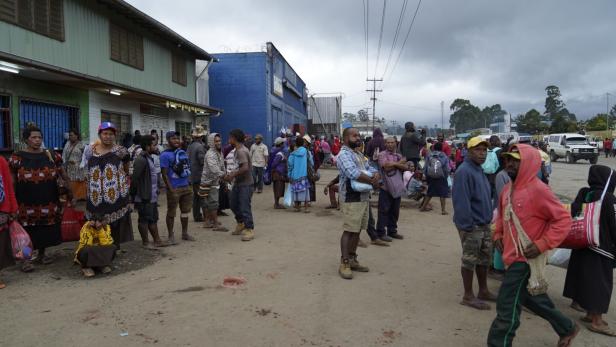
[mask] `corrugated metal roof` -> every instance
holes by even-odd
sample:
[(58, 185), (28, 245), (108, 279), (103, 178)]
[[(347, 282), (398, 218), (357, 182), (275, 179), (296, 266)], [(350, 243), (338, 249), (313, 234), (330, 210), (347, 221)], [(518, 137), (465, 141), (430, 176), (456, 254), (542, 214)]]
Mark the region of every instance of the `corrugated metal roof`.
[(165, 25), (129, 4), (122, 0), (96, 0), (100, 3), (104, 4), (113, 9), (119, 12), (140, 25), (148, 29), (156, 31), (164, 38), (170, 41), (181, 49), (188, 51), (198, 59), (207, 60), (213, 60), (212, 56), (204, 50), (186, 39)]
[(339, 124), (341, 117), (341, 97), (337, 96), (330, 97), (309, 97), (309, 119), (311, 119), (314, 124)]

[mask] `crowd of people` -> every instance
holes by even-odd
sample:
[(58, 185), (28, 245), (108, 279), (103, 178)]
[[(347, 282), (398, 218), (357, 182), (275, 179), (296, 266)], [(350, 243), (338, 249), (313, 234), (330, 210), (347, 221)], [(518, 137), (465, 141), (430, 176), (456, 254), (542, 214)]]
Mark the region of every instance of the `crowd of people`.
[[(121, 244), (134, 239), (130, 212), (136, 211), (138, 232), (144, 248), (153, 249), (195, 241), (189, 226), (189, 216), (206, 228), (221, 232), (229, 231), (217, 218), (230, 208), (237, 223), (231, 233), (248, 242), (256, 237), (251, 195), (263, 193), (264, 185), (272, 185), (274, 208), (309, 213), (317, 198), (316, 189), (322, 164), (337, 168), (338, 176), (325, 185), (324, 193), (329, 196), (329, 208), (339, 210), (342, 217), (341, 254), (338, 271), (341, 278), (351, 280), (356, 272), (369, 272), (369, 268), (359, 263), (357, 249), (366, 245), (359, 235), (364, 230), (374, 245), (386, 247), (394, 240), (404, 240), (398, 224), (403, 196), (415, 199), (421, 212), (432, 211), (432, 198), (439, 198), (441, 215), (447, 215), (447, 199), (452, 198), (453, 219), (461, 244), (462, 305), (479, 310), (491, 310), (490, 302), (496, 302), (496, 317), (489, 331), (488, 346), (510, 346), (520, 323), (521, 305), (548, 321), (560, 337), (559, 346), (569, 346), (579, 331), (578, 324), (558, 311), (546, 293), (547, 283), (544, 274), (547, 252), (559, 246), (567, 235), (574, 217), (579, 214), (585, 204), (601, 200), (600, 247), (572, 251), (564, 292), (587, 315), (582, 318), (592, 331), (612, 336), (616, 335), (601, 316), (607, 312), (612, 291), (614, 259), (616, 251), (616, 222), (614, 210), (616, 180), (611, 169), (600, 165), (590, 166), (588, 187), (582, 189), (568, 211), (548, 186), (551, 167), (546, 148), (539, 144), (502, 144), (496, 135), (486, 141), (478, 136), (454, 147), (441, 134), (433, 141), (411, 122), (405, 123), (405, 134), (398, 140), (375, 129), (371, 138), (363, 139), (356, 128), (344, 128), (341, 138), (284, 133), (275, 139), (271, 148), (264, 144), (262, 135), (249, 136), (239, 129), (231, 130), (225, 146), (219, 133), (208, 133), (200, 125), (194, 129), (190, 141), (175, 131), (166, 132), (164, 149), (155, 129), (148, 135), (135, 134), (129, 143), (116, 144), (117, 129), (111, 122), (102, 122), (99, 127), (96, 141), (87, 145), (80, 142), (78, 131), (71, 131), (61, 156), (43, 147), (43, 131), (32, 123), (23, 130), (24, 149), (13, 153), (8, 161), (0, 158), (0, 269), (15, 263), (8, 230), (12, 222), (18, 222), (29, 235), (35, 253), (21, 262), (23, 272), (33, 271), (36, 264), (51, 264), (55, 258), (45, 250), (61, 243), (61, 222), (64, 209), (75, 201), (85, 201), (85, 217), (74, 259), (86, 277), (112, 272), (112, 260), (121, 250)], [(158, 227), (160, 198), (162, 189), (166, 198), (166, 238), (161, 237)], [(488, 290), (487, 280), (491, 273), (502, 281), (498, 296)], [(176, 239), (174, 228), (179, 208), (181, 235)], [(378, 207), (374, 213), (370, 204), (373, 194)], [(476, 296), (472, 286), (476, 276), (479, 287)]]

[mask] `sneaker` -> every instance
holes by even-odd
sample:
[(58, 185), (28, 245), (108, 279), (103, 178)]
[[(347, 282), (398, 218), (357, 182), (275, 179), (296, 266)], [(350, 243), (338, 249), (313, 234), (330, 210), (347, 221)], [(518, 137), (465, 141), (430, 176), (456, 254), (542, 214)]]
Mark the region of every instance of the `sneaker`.
[(386, 235), (379, 238), (379, 239), (385, 242), (392, 242), (393, 240), (392, 238)]
[(232, 233), (232, 235), (241, 235), (243, 230), (245, 229), (245, 227), (244, 223), (238, 223), (235, 229)]
[(397, 233), (392, 233), (394, 234), (387, 235), (391, 238), (401, 240), (405, 238), (401, 235)]
[(244, 241), (250, 241), (254, 239), (254, 233), (253, 229), (249, 229), (249, 228), (243, 230), (241, 240)]
[(347, 279), (349, 280), (353, 278), (353, 274), (351, 268), (349, 260), (343, 260), (340, 265), (339, 270), (339, 274), (343, 279)]
[(102, 268), (101, 271), (102, 274), (108, 274), (112, 272), (112, 268), (110, 266), (106, 266)]
[(363, 272), (369, 272), (369, 268), (361, 265), (359, 263), (357, 260), (357, 258), (354, 258), (350, 260), (350, 267), (352, 271)]
[(391, 246), (388, 243), (378, 238), (372, 241), (371, 240), (371, 244), (379, 246), (387, 247)]

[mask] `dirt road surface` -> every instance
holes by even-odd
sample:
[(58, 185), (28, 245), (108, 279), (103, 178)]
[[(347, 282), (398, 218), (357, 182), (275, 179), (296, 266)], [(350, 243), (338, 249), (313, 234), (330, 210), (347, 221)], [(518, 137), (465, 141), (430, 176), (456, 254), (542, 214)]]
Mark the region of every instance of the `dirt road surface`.
[[(81, 277), (78, 267), (71, 265), (73, 242), (54, 248), (58, 260), (51, 266), (38, 266), (34, 273), (24, 274), (13, 268), (2, 271), (2, 278), (9, 286), (0, 292), (0, 311), (2, 315), (0, 346), (288, 346), (483, 346), (496, 310), (480, 312), (461, 306), (460, 249), (459, 239), (450, 216), (442, 216), (435, 211), (420, 214), (413, 203), (405, 202), (398, 228), (407, 239), (395, 242), (388, 248), (373, 246), (359, 250), (360, 260), (372, 270), (368, 273), (360, 273), (351, 281), (343, 280), (337, 275), (341, 221), (339, 212), (324, 209), (328, 201), (322, 192), (323, 185), (336, 174), (334, 170), (325, 170), (317, 191), (319, 199), (310, 214), (273, 210), (271, 187), (253, 197), (256, 237), (253, 242), (241, 242), (237, 236), (207, 230), (191, 222), (191, 230), (198, 240), (159, 251), (141, 250), (139, 240), (122, 246), (127, 252), (116, 259), (114, 273), (86, 280)], [(555, 346), (558, 338), (545, 321), (524, 311), (515, 342), (519, 346)], [(559, 195), (571, 198), (585, 182), (589, 165), (585, 163), (571, 165), (556, 162), (551, 185)], [(569, 308), (569, 301), (561, 296), (565, 274), (563, 269), (549, 267), (550, 294), (556, 305), (569, 316), (577, 319), (582, 315)], [(615, 346), (615, 339), (593, 334), (583, 328), (574, 346)], [(221, 285), (226, 275), (246, 278), (246, 283), (234, 290)], [(606, 318), (612, 325), (616, 325), (616, 314), (613, 308)], [(229, 228), (235, 226), (232, 217), (223, 217), (222, 221)], [(497, 293), (499, 283), (490, 279), (490, 288)], [(614, 167), (615, 159), (607, 161)]]

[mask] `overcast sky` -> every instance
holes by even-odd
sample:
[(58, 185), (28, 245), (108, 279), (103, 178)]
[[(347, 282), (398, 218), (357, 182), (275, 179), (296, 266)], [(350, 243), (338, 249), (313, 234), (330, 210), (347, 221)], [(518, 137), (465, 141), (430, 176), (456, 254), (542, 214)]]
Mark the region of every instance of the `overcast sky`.
[(375, 72), (382, 11), (384, 0), (369, 0), (369, 22), (368, 65), (366, 61), (363, 0), (253, 0), (210, 1), (198, 0), (127, 0), (133, 5), (171, 28), (210, 53), (260, 51), (267, 41), (273, 42), (305, 82), (311, 93), (344, 92), (343, 111), (355, 112), (362, 107), (371, 106), (367, 92), (366, 77), (385, 78), (377, 102), (377, 116), (401, 122), (412, 120), (419, 124), (440, 125), (441, 118), (440, 102), (445, 101), (445, 125), (449, 117), (449, 106), (455, 98), (469, 99), (479, 107), (499, 103), (514, 116), (534, 107), (543, 113), (546, 85), (558, 85), (569, 110), (584, 118), (606, 110), (606, 92), (612, 93), (610, 104), (616, 103), (616, 1), (604, 0), (570, 1), (548, 0), (537, 1), (451, 0), (422, 0), (413, 29), (398, 64), (394, 64), (418, 2), (409, 0), (396, 47), (389, 64), (388, 73), (384, 73), (404, 0), (388, 0), (378, 67)]

